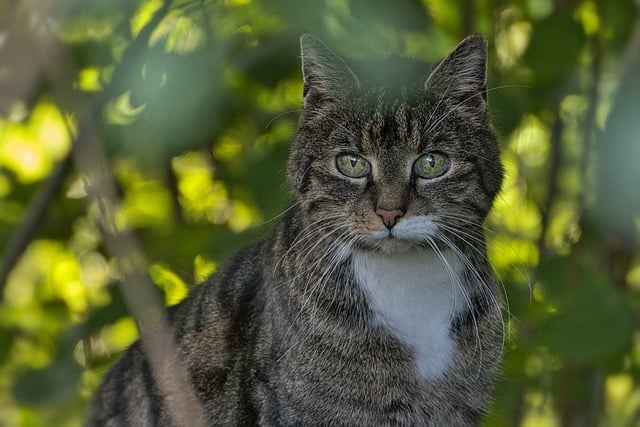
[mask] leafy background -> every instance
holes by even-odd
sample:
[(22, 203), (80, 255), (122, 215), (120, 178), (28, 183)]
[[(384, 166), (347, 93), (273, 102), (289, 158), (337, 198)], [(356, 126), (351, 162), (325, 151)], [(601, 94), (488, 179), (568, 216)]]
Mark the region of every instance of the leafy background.
[(301, 99), (298, 36), (305, 32), (315, 33), (346, 58), (375, 59), (395, 54), (427, 61), (437, 60), (467, 34), (477, 31), (488, 36), (491, 54), (489, 68), (490, 105), (500, 140), (508, 178), (488, 223), (491, 259), (501, 277), (508, 306), (504, 370), (485, 426), (640, 426), (640, 24), (638, 0), (481, 0), (321, 0), (297, 1), (267, 0), (0, 0), (0, 419), (0, 426), (79, 425), (102, 372), (138, 334), (132, 311), (144, 325), (145, 307), (176, 303), (230, 251), (266, 234), (289, 200), (284, 174), (288, 144), (295, 130)]

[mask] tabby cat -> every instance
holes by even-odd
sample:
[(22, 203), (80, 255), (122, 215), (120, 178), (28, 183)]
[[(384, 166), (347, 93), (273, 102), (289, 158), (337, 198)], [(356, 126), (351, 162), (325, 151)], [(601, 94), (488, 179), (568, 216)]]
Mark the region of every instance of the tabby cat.
[[(303, 110), (288, 164), (288, 177), (295, 200), (271, 235), (231, 257), (207, 282), (195, 288), (186, 300), (169, 310), (181, 358), (210, 425), (337, 425), (360, 426), (397, 425), (476, 426), (487, 408), (501, 356), (503, 341), (502, 307), (495, 277), (486, 256), (483, 222), (500, 188), (503, 175), (496, 138), (487, 109), (486, 78), (486, 40), (478, 34), (468, 37), (417, 82), (385, 85), (367, 84), (343, 60), (310, 34), (301, 37), (303, 81)], [(93, 402), (87, 425), (175, 425), (167, 402), (176, 397), (162, 394), (152, 376), (139, 343), (133, 345), (108, 373)]]

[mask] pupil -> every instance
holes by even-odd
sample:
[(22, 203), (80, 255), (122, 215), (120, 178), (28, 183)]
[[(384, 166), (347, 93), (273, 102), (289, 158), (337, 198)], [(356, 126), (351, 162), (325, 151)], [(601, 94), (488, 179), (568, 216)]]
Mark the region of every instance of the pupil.
[(355, 167), (357, 163), (357, 158), (355, 156), (351, 156), (350, 158), (350, 162), (352, 167)]
[(434, 156), (430, 155), (427, 158), (427, 160), (429, 164), (432, 168), (434, 167), (436, 162)]

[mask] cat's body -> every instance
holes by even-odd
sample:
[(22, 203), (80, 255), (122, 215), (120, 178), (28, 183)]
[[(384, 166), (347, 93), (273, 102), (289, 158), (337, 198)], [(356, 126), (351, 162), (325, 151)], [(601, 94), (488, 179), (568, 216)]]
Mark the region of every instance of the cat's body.
[[(302, 40), (305, 108), (289, 162), (289, 177), (296, 201), (267, 239), (236, 254), (206, 283), (196, 288), (187, 299), (170, 311), (183, 362), (212, 425), (475, 425), (488, 403), (502, 348), (502, 317), (495, 279), (486, 256), (482, 223), (501, 184), (502, 170), (485, 103), (485, 41), (477, 35), (467, 39), (437, 67), (423, 86), (390, 95), (379, 88), (365, 89), (350, 68), (318, 41), (306, 35)], [(171, 425), (170, 415), (152, 379), (139, 345), (135, 344), (109, 372), (93, 404), (88, 425)]]

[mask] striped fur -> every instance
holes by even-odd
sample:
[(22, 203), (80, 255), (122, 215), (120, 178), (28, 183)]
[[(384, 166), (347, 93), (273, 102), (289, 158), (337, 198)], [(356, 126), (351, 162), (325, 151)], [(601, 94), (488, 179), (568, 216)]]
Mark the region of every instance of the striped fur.
[[(209, 280), (169, 312), (185, 365), (212, 425), (401, 425), (466, 426), (478, 423), (488, 403), (501, 355), (503, 335), (501, 304), (494, 275), (487, 259), (482, 224), (500, 187), (503, 173), (496, 140), (486, 107), (486, 42), (477, 34), (466, 39), (420, 81), (398, 84), (371, 84), (311, 35), (301, 38), (304, 82), (304, 110), (288, 163), (288, 174), (295, 201), (273, 232), (260, 242), (234, 255)], [(133, 345), (107, 375), (93, 402), (87, 425), (173, 425), (165, 403), (170, 396), (160, 396), (138, 344)], [(434, 179), (420, 178), (413, 169), (414, 161), (429, 151), (446, 154), (450, 169)], [(336, 156), (347, 153), (367, 160), (371, 172), (361, 178), (346, 176), (336, 165)], [(399, 212), (392, 227), (385, 226), (379, 210)]]

